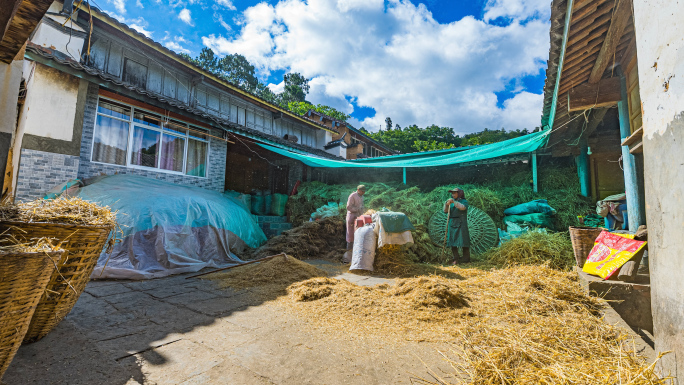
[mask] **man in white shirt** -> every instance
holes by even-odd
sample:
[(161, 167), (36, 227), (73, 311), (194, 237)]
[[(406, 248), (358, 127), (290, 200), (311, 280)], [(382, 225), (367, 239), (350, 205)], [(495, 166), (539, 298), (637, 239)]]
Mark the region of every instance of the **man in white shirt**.
[(347, 245), (347, 249), (352, 249), (354, 240), (355, 220), (364, 213), (364, 200), (363, 196), (366, 191), (366, 187), (363, 185), (359, 185), (356, 191), (351, 194), (350, 195), (347, 202), (347, 215), (346, 220), (347, 232), (346, 237)]

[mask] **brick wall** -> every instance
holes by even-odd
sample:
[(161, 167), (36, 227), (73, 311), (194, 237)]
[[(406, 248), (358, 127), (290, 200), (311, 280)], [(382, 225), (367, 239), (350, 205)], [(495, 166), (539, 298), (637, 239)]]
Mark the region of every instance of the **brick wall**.
[(269, 239), (276, 236), (281, 234), (284, 231), (292, 229), (292, 224), (287, 222), (287, 217), (271, 216), (256, 216), (257, 223), (264, 233)]
[(207, 171), (208, 175), (204, 178), (137, 169), (120, 166), (90, 162), (91, 156), (99, 86), (91, 83), (88, 88), (84, 118), (80, 156), (80, 165), (77, 176), (82, 179), (100, 175), (131, 174), (158, 179), (178, 184), (195, 186), (220, 192), (224, 191), (225, 179), (225, 170), (227, 151), (227, 143), (211, 138), (209, 149), (209, 166)]
[(32, 200), (44, 196), (47, 191), (71, 179), (77, 178), (79, 167), (79, 157), (27, 149), (21, 149), (21, 156), (20, 165), (17, 178), (16, 197), (16, 201), (23, 201)]

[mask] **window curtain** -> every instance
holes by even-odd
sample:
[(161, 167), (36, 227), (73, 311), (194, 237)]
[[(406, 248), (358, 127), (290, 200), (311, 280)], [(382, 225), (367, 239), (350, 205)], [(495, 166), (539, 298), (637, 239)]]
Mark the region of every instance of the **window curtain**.
[(193, 140), (189, 140), (188, 146), (186, 174), (188, 175), (204, 177), (206, 176), (206, 165), (207, 157), (208, 143)]
[(129, 123), (107, 117), (98, 114), (94, 137), (93, 160), (99, 162), (120, 165), (126, 165), (126, 157), (129, 127)]
[(178, 137), (164, 134), (162, 141), (162, 151), (160, 168), (167, 170), (181, 172), (183, 171), (183, 161), (185, 146), (185, 139)]

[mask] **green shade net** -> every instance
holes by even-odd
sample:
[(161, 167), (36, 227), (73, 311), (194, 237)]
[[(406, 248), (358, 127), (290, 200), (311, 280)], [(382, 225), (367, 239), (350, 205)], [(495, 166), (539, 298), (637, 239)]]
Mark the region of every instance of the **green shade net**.
[(298, 160), (311, 167), (346, 168), (399, 168), (430, 167), (448, 166), (463, 163), (467, 163), (525, 153), (531, 153), (544, 146), (548, 139), (549, 131), (542, 131), (500, 142), (472, 147), (459, 151), (438, 151), (421, 153), (416, 156), (400, 156), (384, 157), (376, 160), (352, 161), (335, 160), (297, 153), (269, 145), (259, 144), (263, 148), (287, 157)]

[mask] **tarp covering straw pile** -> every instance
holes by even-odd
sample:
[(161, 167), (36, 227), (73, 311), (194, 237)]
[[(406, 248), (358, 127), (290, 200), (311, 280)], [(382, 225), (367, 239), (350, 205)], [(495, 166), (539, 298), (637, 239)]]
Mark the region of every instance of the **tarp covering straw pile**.
[[(622, 383), (645, 384), (664, 383), (653, 373), (653, 366), (637, 355), (625, 330), (610, 325), (601, 318), (601, 300), (584, 294), (572, 274), (558, 271), (546, 266), (521, 266), (487, 272), (457, 269), (466, 279), (456, 280), (433, 276), (399, 280), (396, 286), (380, 285), (373, 287), (362, 287), (344, 281), (327, 278), (315, 278), (289, 286), (290, 297), (284, 299), (290, 310), (332, 334), (352, 330), (382, 337), (389, 342), (392, 338), (419, 341), (450, 342), (453, 349), (443, 353), (450, 361), (458, 377), (467, 377), (472, 384), (507, 384), (570, 383), (593, 384)], [(422, 382), (440, 384), (455, 383), (454, 376), (447, 380), (443, 374), (433, 373), (434, 378)]]

